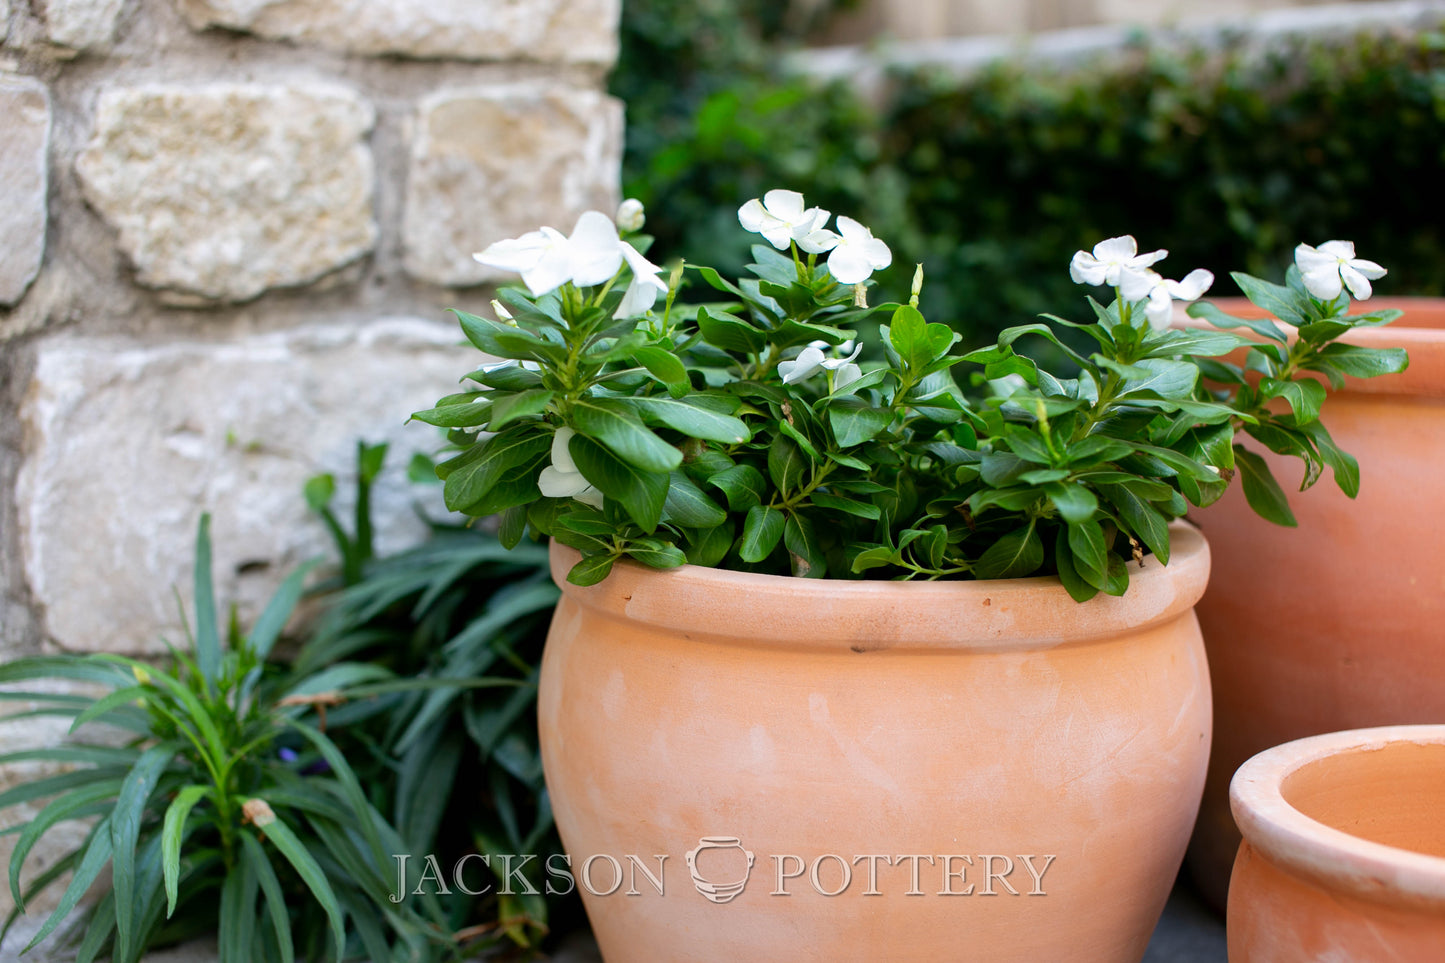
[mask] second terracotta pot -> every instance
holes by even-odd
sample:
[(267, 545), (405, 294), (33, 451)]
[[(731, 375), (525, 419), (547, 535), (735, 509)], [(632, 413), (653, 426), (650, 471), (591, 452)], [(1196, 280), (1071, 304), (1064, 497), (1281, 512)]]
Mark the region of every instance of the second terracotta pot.
[[(1402, 374), (1350, 383), (1324, 404), (1323, 421), (1341, 447), (1359, 459), (1361, 480), (1358, 498), (1349, 500), (1327, 476), (1305, 493), (1296, 491), (1302, 471), (1299, 461), (1268, 454), (1252, 441), (1246, 443), (1267, 457), (1300, 524), (1293, 530), (1272, 525), (1252, 513), (1237, 483), (1216, 506), (1194, 514), (1215, 551), (1211, 584), (1198, 608), (1213, 678), (1215, 733), (1208, 782), (1187, 862), (1192, 876), (1210, 902), (1223, 909), (1230, 871), (1240, 838), (1229, 811), (1228, 788), (1234, 771), (1253, 755), (1269, 747), (1314, 734), (1376, 725), (1445, 722), (1445, 512), (1440, 495), (1445, 472), (1445, 300), (1375, 299), (1360, 308), (1399, 307), (1406, 315), (1390, 326), (1353, 332), (1346, 340), (1377, 347), (1405, 347), (1411, 364)], [(1249, 306), (1220, 302), (1223, 309), (1244, 315)]]
[(1268, 750), (1247, 762), (1233, 779), (1231, 804), (1244, 836), (1235, 864), (1229, 892), (1228, 937), (1230, 963), (1318, 963), (1322, 961), (1431, 963), (1445, 959), (1445, 781), (1445, 726), (1403, 726), (1364, 729), (1311, 737)]
[(691, 567), (659, 572), (625, 562), (596, 587), (580, 588), (562, 581), (577, 554), (553, 545), (553, 573), (563, 588), (544, 656), (538, 705), (544, 767), (556, 820), (601, 951), (613, 963), (686, 961), (1067, 960), (1084, 963), (1139, 961), (1169, 893), (1196, 810), (1210, 743), (1209, 681), (1193, 606), (1205, 587), (1210, 552), (1196, 530), (1178, 526), (1171, 563), (1133, 571), (1128, 595), (1075, 604), (1056, 579), (923, 583), (804, 580)]

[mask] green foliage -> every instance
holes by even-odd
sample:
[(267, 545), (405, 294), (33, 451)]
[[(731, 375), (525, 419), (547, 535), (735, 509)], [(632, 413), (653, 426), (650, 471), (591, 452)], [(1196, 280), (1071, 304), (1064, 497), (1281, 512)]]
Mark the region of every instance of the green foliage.
[[(1219, 498), (1238, 467), (1250, 505), (1271, 522), (1295, 524), (1265, 462), (1234, 444), (1242, 433), (1305, 462), (1304, 489), (1331, 467), (1342, 490), (1354, 494), (1359, 470), (1318, 421), (1324, 384), (1403, 370), (1405, 352), (1340, 345), (1340, 334), (1394, 320), (1397, 310), (1351, 315), (1348, 295), (1317, 299), (1292, 266), (1282, 287), (1239, 273), (1234, 280), (1259, 307), (1298, 327), (1292, 340), (1274, 322), (1239, 319), (1206, 304), (1194, 309), (1213, 329), (1169, 329), (1170, 281), (1127, 267), (1108, 308), (1089, 298), (1091, 324), (1048, 317), (1097, 349), (1086, 356), (1041, 322), (1006, 328), (993, 345), (968, 352), (948, 325), (927, 321), (915, 302), (866, 307), (866, 284), (843, 285), (794, 242), (787, 253), (754, 244), (747, 277), (734, 283), (708, 267), (691, 268), (721, 300), (687, 307), (674, 302), (676, 281), (661, 312), (626, 318), (622, 290), (628, 267), (604, 284), (580, 288), (569, 282), (536, 296), (508, 290), (509, 320), (459, 316), (474, 346), (512, 362), (471, 376), (478, 388), (450, 396), (415, 417), (448, 427), (458, 454), (438, 466), (448, 508), (477, 516), (507, 507), (506, 544), (518, 543), (526, 526), (582, 552), (568, 579), (583, 586), (602, 580), (619, 557), (660, 568), (693, 563), (802, 577), (1005, 578), (1057, 573), (1076, 600), (1127, 590), (1129, 561), (1169, 557), (1168, 522)], [(856, 365), (847, 352), (860, 324), (878, 315), (882, 361)], [(1066, 357), (1070, 371), (1055, 374), (1016, 347), (1029, 338)], [(541, 391), (544, 400), (524, 417), (497, 422), (520, 392)], [(983, 397), (968, 397), (952, 374), (960, 364)], [(513, 368), (535, 376), (535, 388), (496, 377)], [(1243, 368), (1223, 359), (1243, 353)]]
[[(0, 763), (34, 760), (77, 765), (72, 771), (19, 785), (0, 795), (0, 809), (49, 798), (34, 818), (6, 832), (20, 833), (8, 876), (16, 904), (6, 930), (32, 896), (67, 869), (75, 875), (31, 946), (48, 935), (79, 905), (80, 898), (108, 865), (113, 887), (88, 913), (77, 951), (82, 962), (106, 953), (119, 963), (137, 960), (149, 948), (208, 927), (219, 931), (223, 959), (243, 961), (340, 960), (364, 948), (372, 959), (437, 957), (455, 944), (441, 908), (431, 897), (392, 904), (394, 852), (405, 852), (398, 831), (369, 800), (357, 772), (328, 733), (325, 706), (413, 685), (382, 668), (339, 663), (311, 673), (284, 673), (265, 661), (299, 598), (308, 566), (290, 575), (247, 636), (241, 633), (233, 612), (223, 646), (210, 579), (208, 518), (201, 518), (196, 546), (196, 627), (189, 652), (175, 651), (162, 667), (115, 655), (30, 657), (0, 667), (0, 699), (39, 702), (39, 713), (73, 719), (72, 732), (89, 737), (58, 747), (5, 754)], [(25, 884), (21, 873), (32, 846), (61, 821), (93, 819), (83, 844)], [(7, 687), (42, 678), (84, 683), (100, 691), (95, 699), (28, 692)]]
[(1436, 178), (1445, 153), (1445, 41), (1439, 31), (1409, 36), (1364, 36), (1343, 42), (1298, 40), (1264, 57), (1244, 49), (1213, 52), (1140, 47), (1095, 68), (1057, 72), (1001, 66), (964, 81), (928, 71), (895, 77), (882, 104), (863, 104), (842, 85), (819, 87), (786, 75), (780, 66), (792, 34), (742, 8), (728, 21), (709, 3), (686, 15), (660, 0), (628, 0), (623, 15), (623, 53), (611, 87), (629, 103), (625, 187), (649, 206), (649, 229), (663, 250), (680, 251), (733, 275), (744, 267), (730, 239), (738, 200), (779, 184), (795, 185), (824, 208), (850, 211), (893, 245), (896, 267), (878, 278), (887, 296), (902, 297), (910, 264), (924, 261), (932, 279), (923, 307), (976, 343), (1066, 301), (1068, 283), (1055, 268), (1076, 249), (1108, 236), (1168, 237), (1176, 259), (1215, 271), (1240, 264), (1255, 275), (1279, 275), (1289, 241), (1347, 237), (1391, 267), (1395, 291), (1445, 295), (1445, 234), (1417, 193)]

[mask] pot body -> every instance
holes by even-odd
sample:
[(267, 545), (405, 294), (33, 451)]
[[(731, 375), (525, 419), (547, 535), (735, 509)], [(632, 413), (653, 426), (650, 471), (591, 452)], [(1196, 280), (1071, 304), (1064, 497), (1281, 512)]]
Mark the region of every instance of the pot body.
[(1445, 820), (1445, 726), (1400, 726), (1347, 731), (1295, 741), (1262, 753), (1241, 767), (1232, 783), (1232, 806), (1243, 835), (1229, 891), (1228, 939), (1230, 963), (1313, 963), (1320, 960), (1379, 961), (1445, 960)]
[(690, 567), (660, 573), (621, 562), (603, 583), (584, 589), (564, 583), (576, 553), (553, 544), (553, 574), (563, 588), (544, 656), (538, 706), (544, 768), (556, 819), (602, 953), (610, 961), (927, 960), (945, 959), (1123, 961), (1141, 959), (1175, 876), (1197, 808), (1209, 749), (1210, 683), (1193, 605), (1208, 579), (1209, 549), (1195, 530), (1178, 525), (1171, 565), (1148, 560), (1125, 596), (1075, 604), (1054, 579), (936, 583), (814, 581)]
[[(1358, 458), (1362, 483), (1356, 500), (1348, 499), (1327, 476), (1306, 492), (1295, 491), (1301, 472), (1299, 461), (1263, 452), (1287, 494), (1299, 528), (1274, 526), (1254, 515), (1237, 484), (1218, 503), (1194, 515), (1215, 551), (1210, 586), (1198, 607), (1214, 685), (1214, 748), (1198, 825), (1188, 853), (1190, 873), (1209, 901), (1222, 908), (1240, 837), (1229, 812), (1229, 782), (1238, 766), (1263, 749), (1309, 735), (1368, 726), (1445, 721), (1445, 659), (1441, 659), (1445, 605), (1445, 511), (1438, 510), (1440, 479), (1445, 476), (1445, 300), (1377, 299), (1369, 307), (1401, 307), (1406, 315), (1390, 326), (1353, 333), (1347, 340), (1376, 347), (1404, 346), (1411, 354), (1410, 368), (1398, 375), (1349, 383), (1325, 403), (1322, 419), (1341, 448)], [(1227, 312), (1243, 314), (1238, 305), (1218, 302)]]

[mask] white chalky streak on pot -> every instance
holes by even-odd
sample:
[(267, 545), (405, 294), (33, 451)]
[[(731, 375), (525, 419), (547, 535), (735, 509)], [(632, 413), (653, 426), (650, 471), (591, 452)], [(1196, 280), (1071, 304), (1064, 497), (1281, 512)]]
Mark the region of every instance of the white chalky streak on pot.
[(900, 787), (887, 771), (863, 752), (859, 746), (843, 738), (837, 731), (832, 721), (826, 698), (822, 693), (812, 693), (809, 697), (810, 719), (815, 725), (825, 730), (856, 774), (870, 783), (895, 794), (900, 793)]

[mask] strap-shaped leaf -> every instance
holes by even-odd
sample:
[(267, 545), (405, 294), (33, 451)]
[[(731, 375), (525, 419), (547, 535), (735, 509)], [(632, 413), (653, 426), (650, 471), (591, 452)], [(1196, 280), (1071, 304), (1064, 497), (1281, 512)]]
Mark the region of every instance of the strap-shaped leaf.
[(214, 690), (220, 667), (221, 655), (213, 588), (211, 543), (209, 535), (210, 515), (204, 512), (199, 522), (195, 546), (194, 581), (194, 600), (196, 624), (194, 639), (197, 664), (210, 692)]
[(294, 833), (279, 816), (273, 815), (257, 822), (257, 827), (276, 848), (295, 870), (327, 915), (336, 951), (336, 961), (340, 963), (345, 947), (345, 933), (343, 917), (333, 889), (316, 860)]
[(118, 956), (130, 957), (139, 935), (133, 927), (137, 917), (136, 870), (136, 848), (144, 813), (160, 776), (176, 754), (178, 747), (172, 743), (161, 743), (145, 751), (125, 779), (110, 820), (110, 832), (113, 851), (112, 884), (115, 897), (117, 928), (116, 944)]
[(266, 903), (269, 917), (271, 921), (282, 963), (294, 963), (295, 957), (289, 910), (277, 876), (262, 846), (248, 829), (243, 828), (239, 834), (242, 844), (242, 860), (249, 862), (251, 871), (255, 874)]
[(113, 850), (111, 840), (110, 819), (106, 816), (94, 828), (70, 882), (53, 912), (22, 951), (28, 952), (48, 937), (73, 909), (111, 859)]
[(200, 800), (211, 793), (210, 787), (201, 785), (188, 785), (181, 789), (166, 811), (162, 829), (162, 856), (165, 888), (167, 901), (166, 915), (169, 919), (175, 909), (178, 893), (181, 842), (185, 832), (186, 823), (192, 809)]

